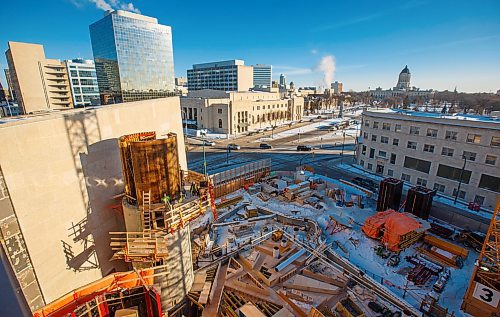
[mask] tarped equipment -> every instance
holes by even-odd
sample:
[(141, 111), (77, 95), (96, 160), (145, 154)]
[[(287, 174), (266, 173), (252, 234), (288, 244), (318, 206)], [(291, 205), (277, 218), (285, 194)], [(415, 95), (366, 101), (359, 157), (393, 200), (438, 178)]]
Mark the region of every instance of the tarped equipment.
[(381, 228), (382, 229), (383, 228), (387, 218), (395, 212), (394, 210), (386, 210), (388, 211), (378, 212), (372, 216), (368, 217), (365, 221), (364, 226), (363, 224), (362, 230), (366, 235), (372, 238), (379, 238), (382, 234)]
[(418, 229), (422, 226), (417, 220), (408, 216), (404, 213), (392, 213), (386, 220), (384, 226), (385, 230), (382, 242), (386, 245), (389, 250), (394, 251), (398, 251), (400, 242), (404, 241), (408, 235), (407, 234), (414, 231)]

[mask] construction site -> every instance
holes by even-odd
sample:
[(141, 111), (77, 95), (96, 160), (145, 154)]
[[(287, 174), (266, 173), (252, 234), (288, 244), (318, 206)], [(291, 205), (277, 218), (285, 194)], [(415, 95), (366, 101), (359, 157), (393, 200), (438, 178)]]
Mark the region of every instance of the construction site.
[[(95, 226), (107, 231), (93, 237), (97, 261), (82, 261), (92, 268), (66, 272), (70, 282), (47, 283), (40, 276), (59, 273), (39, 265), (31, 247), (34, 243), (19, 211), (2, 223), (3, 245), (11, 265), (16, 269), (16, 249), (26, 253), (30, 275), (14, 272), (19, 288), (34, 316), (179, 316), (274, 316), (341, 317), (382, 316), (498, 316), (500, 296), (499, 248), (500, 234), (500, 206), (498, 202), (486, 235), (452, 227), (428, 217), (435, 192), (419, 185), (403, 193), (403, 181), (392, 178), (384, 179), (376, 190), (370, 190), (345, 179), (334, 179), (314, 173), (313, 167), (300, 165), (293, 171), (273, 170), (271, 160), (267, 159), (230, 167), (225, 171), (211, 175), (191, 171), (187, 168), (182, 131), (178, 126), (160, 130), (131, 131), (117, 126), (113, 138), (98, 136), (115, 149), (111, 160), (101, 148), (104, 162), (83, 160), (87, 178), (90, 166), (96, 178), (100, 167), (123, 181), (111, 189), (104, 185), (94, 188), (86, 181), (93, 212), (97, 212), (99, 206), (115, 219), (112, 226), (94, 218)], [(9, 200), (16, 210), (15, 184), (8, 175), (8, 166), (2, 165), (5, 178), (4, 188), (10, 191)], [(34, 284), (27, 283), (29, 277), (35, 281), (41, 295), (32, 297)], [(98, 113), (96, 122), (117, 116)], [(81, 229), (74, 241), (86, 231)], [(101, 277), (94, 269), (101, 268)], [(68, 153), (73, 157), (81, 152)]]

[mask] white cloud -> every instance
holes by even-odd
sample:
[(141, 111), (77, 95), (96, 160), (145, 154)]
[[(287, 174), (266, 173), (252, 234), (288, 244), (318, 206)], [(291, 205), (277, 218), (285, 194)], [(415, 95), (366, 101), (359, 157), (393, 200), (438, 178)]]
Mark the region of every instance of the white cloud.
[(318, 50), (316, 49), (312, 49), (310, 52), (311, 54), (316, 55), (318, 52)]
[[(127, 3), (123, 3), (119, 0), (87, 0), (94, 4), (99, 9), (104, 10), (102, 11), (121, 9), (119, 10), (124, 10), (137, 13), (141, 13), (139, 9), (135, 7), (135, 5), (131, 2)], [(76, 0), (71, 0), (73, 4), (74, 4), (78, 7), (80, 7), (78, 4), (80, 3)]]

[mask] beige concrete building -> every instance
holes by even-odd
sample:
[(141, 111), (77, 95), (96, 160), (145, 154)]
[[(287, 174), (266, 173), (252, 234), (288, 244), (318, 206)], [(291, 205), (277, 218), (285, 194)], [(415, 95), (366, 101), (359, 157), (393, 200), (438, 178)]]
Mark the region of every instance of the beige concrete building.
[[(124, 231), (123, 214), (113, 206), (121, 205), (121, 200), (112, 197), (123, 192), (123, 179), (117, 138), (123, 135), (145, 131), (155, 131), (158, 137), (174, 131), (179, 140), (183, 140), (179, 98), (171, 97), (103, 107), (35, 115), (16, 121), (6, 119), (0, 126), (0, 138), (7, 140), (0, 149), (0, 239), (2, 246), (0, 251), (5, 253), (21, 294), (25, 297), (29, 307), (34, 310), (72, 290), (112, 272), (129, 268), (123, 261), (110, 261), (113, 254), (110, 245), (109, 231)], [(179, 163), (182, 169), (187, 169), (184, 142), (178, 142)]]
[(253, 67), (244, 65), (244, 60), (229, 60), (227, 61), (223, 61), (198, 64), (194, 64), (192, 69), (187, 70), (187, 80), (188, 90), (191, 91), (207, 89), (226, 91), (247, 91), (254, 86), (253, 81)]
[(25, 114), (34, 113), (34, 112), (73, 108), (73, 104), (71, 92), (66, 66), (62, 61), (51, 59), (46, 59), (43, 46), (38, 44), (14, 42), (8, 41), (9, 48), (6, 52), (6, 56), (13, 86), (19, 104), (23, 109)]
[(188, 124), (188, 128), (197, 129), (208, 129), (216, 133), (233, 134), (237, 134), (268, 127), (283, 123), (287, 121), (293, 121), (300, 120), (303, 114), (304, 100), (302, 97), (281, 97), (280, 92), (260, 92), (256, 91), (242, 92), (228, 92), (212, 90), (201, 90), (188, 93), (188, 97), (181, 98), (181, 105), (183, 114), (183, 121)]
[[(383, 176), (398, 178), (414, 185), (422, 185), (448, 196), (458, 195), (458, 199), (464, 202), (476, 202), (489, 209), (493, 209), (496, 198), (500, 192), (500, 118), (466, 115), (444, 115), (440, 113), (432, 113), (387, 109), (363, 111), (363, 120), (361, 132), (361, 141), (358, 146), (357, 162), (366, 169)], [(460, 178), (462, 180), (459, 191)]]

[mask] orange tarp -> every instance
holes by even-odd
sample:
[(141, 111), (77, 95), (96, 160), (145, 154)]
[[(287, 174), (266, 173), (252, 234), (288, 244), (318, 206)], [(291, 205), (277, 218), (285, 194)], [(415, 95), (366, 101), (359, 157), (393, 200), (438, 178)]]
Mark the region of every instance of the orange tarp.
[(393, 213), (386, 219), (385, 226), (385, 232), (382, 241), (385, 244), (387, 244), (388, 249), (392, 251), (399, 251), (399, 244), (401, 241), (401, 236), (413, 231), (421, 227), (421, 224), (415, 219), (410, 217), (403, 213)]
[(362, 228), (362, 231), (368, 236), (372, 238), (379, 238), (382, 234), (381, 229), (383, 228), (387, 218), (392, 214), (396, 212), (393, 210), (386, 210), (388, 211), (378, 212), (372, 216), (367, 218)]
[(53, 316), (61, 316), (72, 311), (81, 305), (101, 294), (114, 290), (122, 288), (126, 289), (138, 286), (143, 285), (142, 280), (149, 286), (153, 285), (155, 279), (151, 276), (155, 273), (153, 269), (146, 269), (139, 272), (142, 278), (139, 277), (136, 272), (120, 272), (109, 275), (92, 283), (86, 285), (74, 290), (33, 313), (34, 317)]

